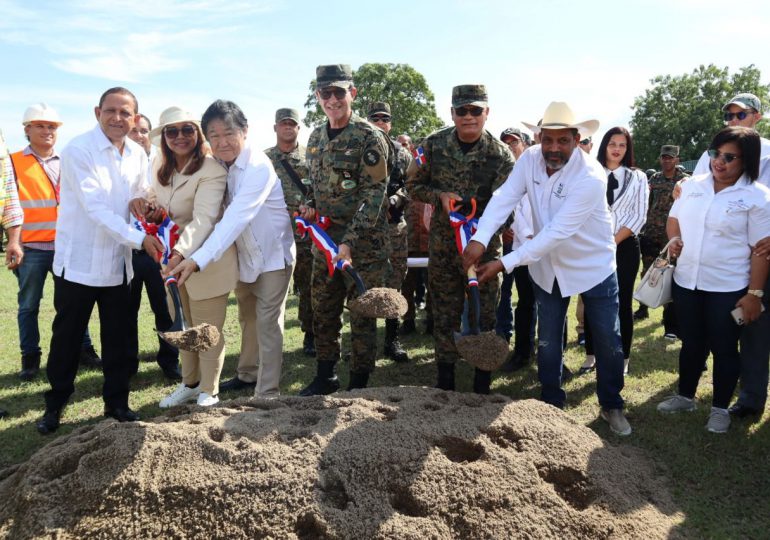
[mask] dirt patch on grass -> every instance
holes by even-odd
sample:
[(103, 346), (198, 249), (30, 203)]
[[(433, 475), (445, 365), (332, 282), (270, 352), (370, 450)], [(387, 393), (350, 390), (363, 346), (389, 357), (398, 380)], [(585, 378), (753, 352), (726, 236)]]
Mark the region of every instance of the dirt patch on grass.
[(10, 538), (333, 538), (356, 539), (366, 538), (423, 539), (434, 538), (676, 538), (683, 517), (671, 502), (666, 482), (642, 454), (628, 447), (614, 447), (555, 408), (533, 400), (514, 402), (500, 395), (482, 396), (419, 388), (377, 388), (325, 397), (234, 400), (212, 409), (182, 407), (152, 421), (121, 424), (107, 420), (55, 440), (24, 463), (0, 473), (0, 535)]

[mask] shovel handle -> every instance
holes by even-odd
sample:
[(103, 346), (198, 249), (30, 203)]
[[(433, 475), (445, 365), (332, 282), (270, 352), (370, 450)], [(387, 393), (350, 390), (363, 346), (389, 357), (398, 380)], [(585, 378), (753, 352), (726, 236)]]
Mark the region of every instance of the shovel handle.
[(353, 279), (356, 285), (357, 291), (359, 296), (364, 294), (367, 290), (366, 286), (358, 273), (351, 265), (346, 265), (344, 268), (345, 272)]
[(170, 276), (165, 279), (165, 283), (170, 293), (174, 306), (174, 323), (172, 328), (176, 330), (182, 330), (187, 329), (187, 324), (184, 317), (179, 290), (176, 277)]
[(476, 272), (474, 268), (470, 267), (467, 272), (467, 275), (469, 283), (469, 293), (468, 297), (469, 301), (469, 320), (471, 333), (475, 335), (480, 334), (480, 316), (481, 312), (480, 297)]

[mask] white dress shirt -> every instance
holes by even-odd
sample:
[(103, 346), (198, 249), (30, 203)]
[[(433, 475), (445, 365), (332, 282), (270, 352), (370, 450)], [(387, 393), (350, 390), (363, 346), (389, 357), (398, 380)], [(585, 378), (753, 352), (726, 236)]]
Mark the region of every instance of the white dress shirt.
[(61, 153), (60, 203), (56, 231), (53, 273), (69, 281), (85, 285), (100, 287), (121, 285), (124, 279), (124, 268), (129, 283), (133, 276), (131, 249), (140, 249), (146, 235), (129, 224), (129, 200), (138, 197), (146, 197), (148, 159), (143, 148), (126, 137), (122, 155), (98, 126), (73, 139)]
[(524, 196), (516, 207), (514, 214), (514, 221), (512, 225), (512, 229), (514, 234), (514, 238), (512, 244), (512, 250), (518, 249), (535, 234), (532, 225), (532, 213), (528, 198)]
[(683, 288), (717, 292), (728, 292), (740, 290), (749, 284), (751, 248), (761, 239), (770, 236), (770, 189), (756, 182), (750, 184), (745, 174), (733, 185), (714, 194), (712, 174), (692, 178), (682, 184), (682, 193), (672, 206), (669, 217), (678, 219), (683, 245), (674, 274), (674, 281)]
[(518, 249), (500, 259), (509, 274), (515, 266), (529, 265), (530, 275), (538, 286), (550, 293), (556, 278), (563, 298), (589, 290), (603, 281), (616, 270), (615, 245), (612, 229), (612, 220), (606, 200), (607, 178), (600, 163), (577, 147), (564, 167), (549, 177), (539, 144), (524, 151), (506, 182), (494, 194), (480, 220), (477, 232), (473, 238), (486, 246), (490, 239), (523, 197), (527, 197), (531, 206), (534, 237)]
[[(760, 160), (759, 175), (756, 181), (761, 183), (766, 186), (770, 187), (770, 140), (764, 138), (760, 138), (761, 147)], [(710, 173), (710, 159), (706, 150), (700, 158), (693, 172), (693, 177), (699, 175)]]
[(227, 248), (235, 241), (237, 249), (240, 280), (245, 283), (254, 283), (261, 273), (283, 269), (295, 262), (295, 249), (292, 228), (280, 182), (269, 159), (264, 152), (254, 148), (247, 142), (242, 151), (229, 169), (227, 179), (226, 208), (222, 218), (205, 242), (191, 257), (202, 270), (213, 261), (219, 259)]
[(618, 186), (614, 191), (614, 200), (610, 208), (613, 220), (613, 231), (616, 235), (620, 229), (625, 227), (632, 231), (637, 236), (646, 222), (649, 197), (649, 186), (646, 175), (641, 171), (621, 166), (611, 171), (605, 167), (605, 173), (608, 177), (612, 171), (618, 181)]

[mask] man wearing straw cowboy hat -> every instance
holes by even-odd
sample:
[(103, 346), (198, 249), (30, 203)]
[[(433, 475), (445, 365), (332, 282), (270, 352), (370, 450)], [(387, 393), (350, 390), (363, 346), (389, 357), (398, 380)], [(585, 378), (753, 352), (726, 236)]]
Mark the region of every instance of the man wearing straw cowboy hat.
[(539, 310), (538, 374), (542, 387), (540, 399), (562, 409), (567, 396), (562, 388), (562, 335), (570, 296), (581, 293), (595, 338), (597, 366), (597, 393), (602, 410), (601, 415), (617, 435), (630, 435), (631, 427), (623, 414), (623, 360), (618, 315), (618, 289), (611, 217), (606, 201), (607, 182), (603, 167), (593, 158), (578, 148), (579, 138), (590, 136), (598, 127), (598, 121), (576, 122), (573, 112), (565, 102), (553, 102), (546, 109), (541, 126), (524, 123), (532, 132), (540, 134), (541, 144), (525, 151), (503, 186), (495, 193), (479, 223), (478, 230), (464, 252), (464, 267), (468, 268), (478, 262), (488, 243), (522, 198), (528, 196), (532, 209), (534, 237), (518, 249), (497, 260), (477, 266), (479, 281), (493, 280), (500, 271), (510, 272), (517, 266), (528, 265)]

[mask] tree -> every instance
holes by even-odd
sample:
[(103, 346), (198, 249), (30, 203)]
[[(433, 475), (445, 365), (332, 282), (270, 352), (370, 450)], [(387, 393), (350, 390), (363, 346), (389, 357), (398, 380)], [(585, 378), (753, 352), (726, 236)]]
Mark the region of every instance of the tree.
[[(352, 105), (354, 112), (365, 118), (370, 104), (377, 101), (384, 101), (390, 103), (393, 119), (391, 135), (406, 133), (416, 139), (420, 138), (443, 126), (441, 119), (437, 116), (433, 92), (429, 88), (423, 75), (407, 64), (394, 64), (368, 63), (360, 66), (358, 70), (354, 71), (353, 76), (358, 93)], [(323, 124), (326, 118), (315, 96), (315, 79), (310, 84), (308, 97), (304, 107), (309, 110), (304, 119), (305, 126), (314, 127)]]
[[(653, 87), (645, 91), (645, 95), (635, 98), (633, 107), (634, 111), (630, 124), (634, 139), (634, 148), (637, 165), (642, 168), (657, 168), (660, 147), (665, 144), (674, 144), (680, 146), (680, 161), (698, 159), (718, 131), (724, 127), (722, 106), (739, 92), (752, 92), (760, 98), (761, 103), (766, 104), (770, 95), (770, 85), (760, 83), (760, 71), (753, 64), (742, 68), (736, 73), (730, 75), (727, 68), (720, 69), (712, 64), (706, 67), (702, 65), (691, 73), (674, 77), (670, 75), (658, 76), (651, 80)], [(770, 127), (764, 119), (756, 126), (762, 136), (770, 136)]]

